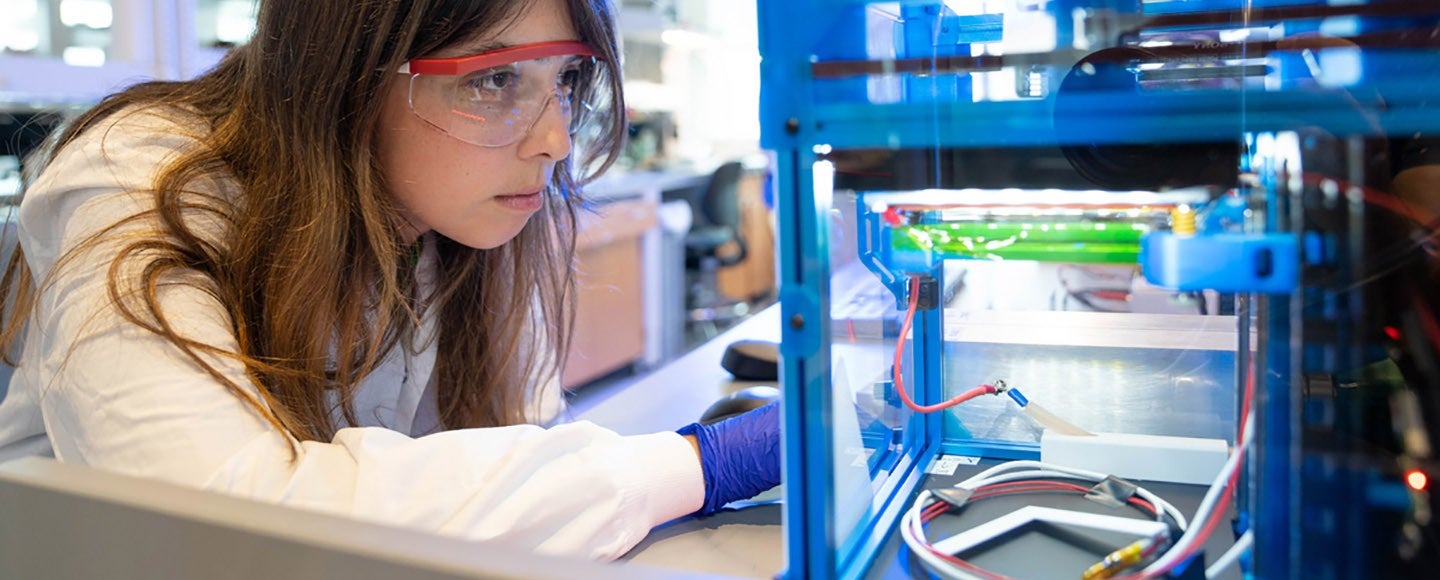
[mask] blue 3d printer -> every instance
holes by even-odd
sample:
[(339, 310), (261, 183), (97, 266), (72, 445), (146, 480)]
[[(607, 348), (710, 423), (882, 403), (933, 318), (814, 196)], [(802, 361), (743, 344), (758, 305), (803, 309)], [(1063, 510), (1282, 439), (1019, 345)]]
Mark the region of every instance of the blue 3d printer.
[[(1024, 577), (1029, 569), (982, 565), (979, 553), (1038, 521), (1122, 535), (1076, 577), (1204, 577), (1205, 568), (1266, 578), (1432, 577), (1440, 567), (1440, 533), (1430, 508), (1440, 434), (1440, 249), (1440, 2), (1415, 0), (760, 0), (762, 145), (774, 154), (780, 241), (788, 578), (881, 577), (895, 570), (962, 578)], [(948, 529), (942, 524), (993, 496), (1070, 490), (1134, 509), (1130, 522), (1062, 510), (1019, 510)], [(1171, 508), (1150, 482), (1188, 485), (1200, 502), (1193, 511)], [(942, 478), (944, 467), (969, 466), (969, 479)], [(1224, 538), (1224, 553), (1202, 551), (1206, 537)]]

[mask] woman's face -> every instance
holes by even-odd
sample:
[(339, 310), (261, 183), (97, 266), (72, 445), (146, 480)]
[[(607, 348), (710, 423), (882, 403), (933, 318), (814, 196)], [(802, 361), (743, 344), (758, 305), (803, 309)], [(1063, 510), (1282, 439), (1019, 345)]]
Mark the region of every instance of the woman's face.
[[(542, 208), (547, 187), (556, 164), (568, 156), (572, 142), (559, 106), (550, 103), (527, 133), (513, 144), (489, 148), (461, 141), (412, 114), (409, 103), (409, 75), (396, 73), (383, 106), (378, 144), (380, 160), (388, 187), (403, 211), (402, 233), (408, 241), (430, 230), (474, 249), (492, 249), (516, 237), (531, 216)], [(425, 56), (442, 58), (466, 56), (483, 52), (485, 47), (578, 39), (562, 0), (535, 0), (511, 27)]]

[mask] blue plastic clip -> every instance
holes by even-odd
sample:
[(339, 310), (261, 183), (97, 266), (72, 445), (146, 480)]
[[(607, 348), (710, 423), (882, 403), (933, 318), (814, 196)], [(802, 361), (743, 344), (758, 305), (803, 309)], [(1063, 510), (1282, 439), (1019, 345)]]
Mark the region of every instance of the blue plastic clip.
[(1299, 284), (1299, 248), (1295, 236), (1287, 234), (1225, 234), (1179, 236), (1166, 232), (1153, 232), (1142, 239), (1139, 261), (1146, 280), (1161, 287), (1182, 291), (1214, 290), (1224, 292), (1248, 292), (1278, 294), (1294, 293)]

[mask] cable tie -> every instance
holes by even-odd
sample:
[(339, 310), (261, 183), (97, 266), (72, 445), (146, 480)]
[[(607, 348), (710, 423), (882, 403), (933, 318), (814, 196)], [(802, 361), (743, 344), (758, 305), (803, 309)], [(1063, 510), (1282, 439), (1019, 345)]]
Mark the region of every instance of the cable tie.
[(1113, 508), (1120, 508), (1125, 506), (1132, 497), (1136, 494), (1138, 487), (1134, 484), (1122, 479), (1112, 476), (1108, 476), (1090, 489), (1085, 498)]
[(962, 487), (944, 487), (930, 490), (933, 496), (950, 505), (949, 511), (957, 510), (965, 505), (973, 494), (974, 490)]

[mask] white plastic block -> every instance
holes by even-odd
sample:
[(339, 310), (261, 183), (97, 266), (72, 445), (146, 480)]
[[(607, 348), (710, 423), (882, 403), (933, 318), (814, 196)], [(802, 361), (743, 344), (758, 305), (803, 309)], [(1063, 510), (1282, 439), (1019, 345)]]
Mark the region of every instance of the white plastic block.
[(1127, 479), (1196, 484), (1210, 484), (1217, 475), (1228, 458), (1228, 446), (1225, 440), (1131, 434), (1099, 433), (1093, 436), (1064, 435), (1046, 429), (1041, 438), (1041, 461), (1064, 466), (1095, 471)]

